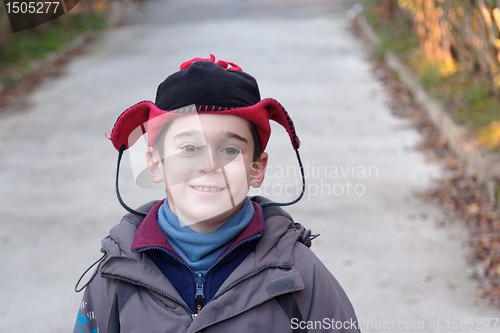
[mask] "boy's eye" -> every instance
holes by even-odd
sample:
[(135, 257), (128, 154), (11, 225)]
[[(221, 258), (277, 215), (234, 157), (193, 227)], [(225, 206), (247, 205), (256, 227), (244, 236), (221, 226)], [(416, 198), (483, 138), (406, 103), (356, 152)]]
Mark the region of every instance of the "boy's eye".
[(221, 149), (221, 152), (229, 156), (233, 156), (233, 157), (237, 155), (241, 152), (240, 149), (232, 147), (228, 147)]
[(197, 152), (201, 150), (201, 147), (195, 145), (189, 144), (188, 145), (182, 146), (181, 149), (182, 151), (192, 153)]

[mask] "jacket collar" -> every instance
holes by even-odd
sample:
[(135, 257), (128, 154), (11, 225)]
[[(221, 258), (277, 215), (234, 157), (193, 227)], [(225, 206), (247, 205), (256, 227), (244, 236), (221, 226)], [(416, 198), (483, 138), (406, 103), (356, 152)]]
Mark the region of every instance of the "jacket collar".
[[(131, 247), (131, 251), (138, 253), (150, 249), (161, 249), (176, 253), (161, 229), (158, 223), (158, 211), (165, 200), (163, 200), (156, 203), (150, 210), (138, 228), (133, 240)], [(260, 234), (264, 231), (264, 220), (261, 206), (255, 202), (252, 202), (255, 212), (249, 224), (231, 245), (222, 255), (223, 256), (233, 248), (237, 244)]]
[(164, 200), (161, 200), (154, 205), (150, 210), (140, 225), (136, 232), (130, 249), (134, 252), (140, 252), (150, 248), (160, 248), (168, 250), (174, 253), (175, 252), (161, 229), (158, 223), (157, 217), (159, 209), (164, 202)]

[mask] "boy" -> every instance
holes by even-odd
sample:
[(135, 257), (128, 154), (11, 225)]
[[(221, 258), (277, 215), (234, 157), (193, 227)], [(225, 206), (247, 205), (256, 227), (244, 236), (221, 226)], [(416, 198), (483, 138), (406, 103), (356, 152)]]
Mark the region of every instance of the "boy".
[(269, 119), (275, 120), (287, 130), (300, 163), (298, 148), (300, 144), (291, 120), (282, 106), (273, 99), (261, 100), (256, 80), (233, 63), (217, 60), (211, 55), (210, 59), (195, 58), (182, 64), (179, 71), (169, 76), (158, 88), (155, 102), (141, 102), (126, 110), (118, 119), (111, 133), (111, 141), (119, 152), (119, 157), (146, 132), (148, 141), (147, 160), (149, 180), (164, 184), (166, 193), (164, 200), (147, 204), (136, 211), (125, 205), (119, 194), (117, 169), (117, 193), (121, 204), (130, 211), (102, 242), (104, 256), (86, 289), (74, 332), (305, 332), (319, 331), (358, 332), (356, 318), (351, 304), (338, 282), (305, 244), (310, 244), (310, 232), (294, 222), (290, 216), (277, 206), (295, 203), (278, 204), (261, 197), (247, 198), (249, 187), (259, 187), (264, 179), (268, 156), (265, 151), (270, 135)]

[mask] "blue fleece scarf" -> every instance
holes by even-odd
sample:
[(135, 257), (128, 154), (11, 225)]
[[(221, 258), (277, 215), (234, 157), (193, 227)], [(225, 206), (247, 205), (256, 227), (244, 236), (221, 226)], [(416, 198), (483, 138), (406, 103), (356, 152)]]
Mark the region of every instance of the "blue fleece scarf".
[(249, 224), (254, 214), (254, 208), (249, 198), (246, 198), (242, 208), (225, 223), (216, 230), (211, 232), (203, 233), (199, 233), (193, 230), (181, 222), (178, 218), (170, 209), (166, 200), (159, 209), (158, 214), (158, 219), (159, 225), (173, 248), (190, 267), (198, 274), (206, 274), (208, 270), (215, 262), (224, 251), (228, 249), (232, 242)]

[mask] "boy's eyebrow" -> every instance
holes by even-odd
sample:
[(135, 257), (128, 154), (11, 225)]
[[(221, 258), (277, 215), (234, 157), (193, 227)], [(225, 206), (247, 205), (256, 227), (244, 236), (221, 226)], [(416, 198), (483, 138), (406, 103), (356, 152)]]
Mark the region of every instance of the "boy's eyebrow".
[(224, 131), (221, 135), (229, 138), (233, 138), (236, 139), (245, 143), (248, 143), (248, 140), (241, 136), (236, 133), (229, 131)]
[[(249, 143), (247, 139), (234, 132), (228, 131), (223, 131), (221, 134), (223, 137), (236, 139), (245, 143)], [(199, 131), (195, 130), (189, 130), (177, 134), (172, 138), (174, 139), (178, 139), (186, 137), (200, 136), (201, 135)]]
[(176, 134), (173, 138), (173, 139), (177, 139), (185, 137), (189, 137), (198, 136), (201, 134), (198, 131), (194, 130), (189, 130)]

